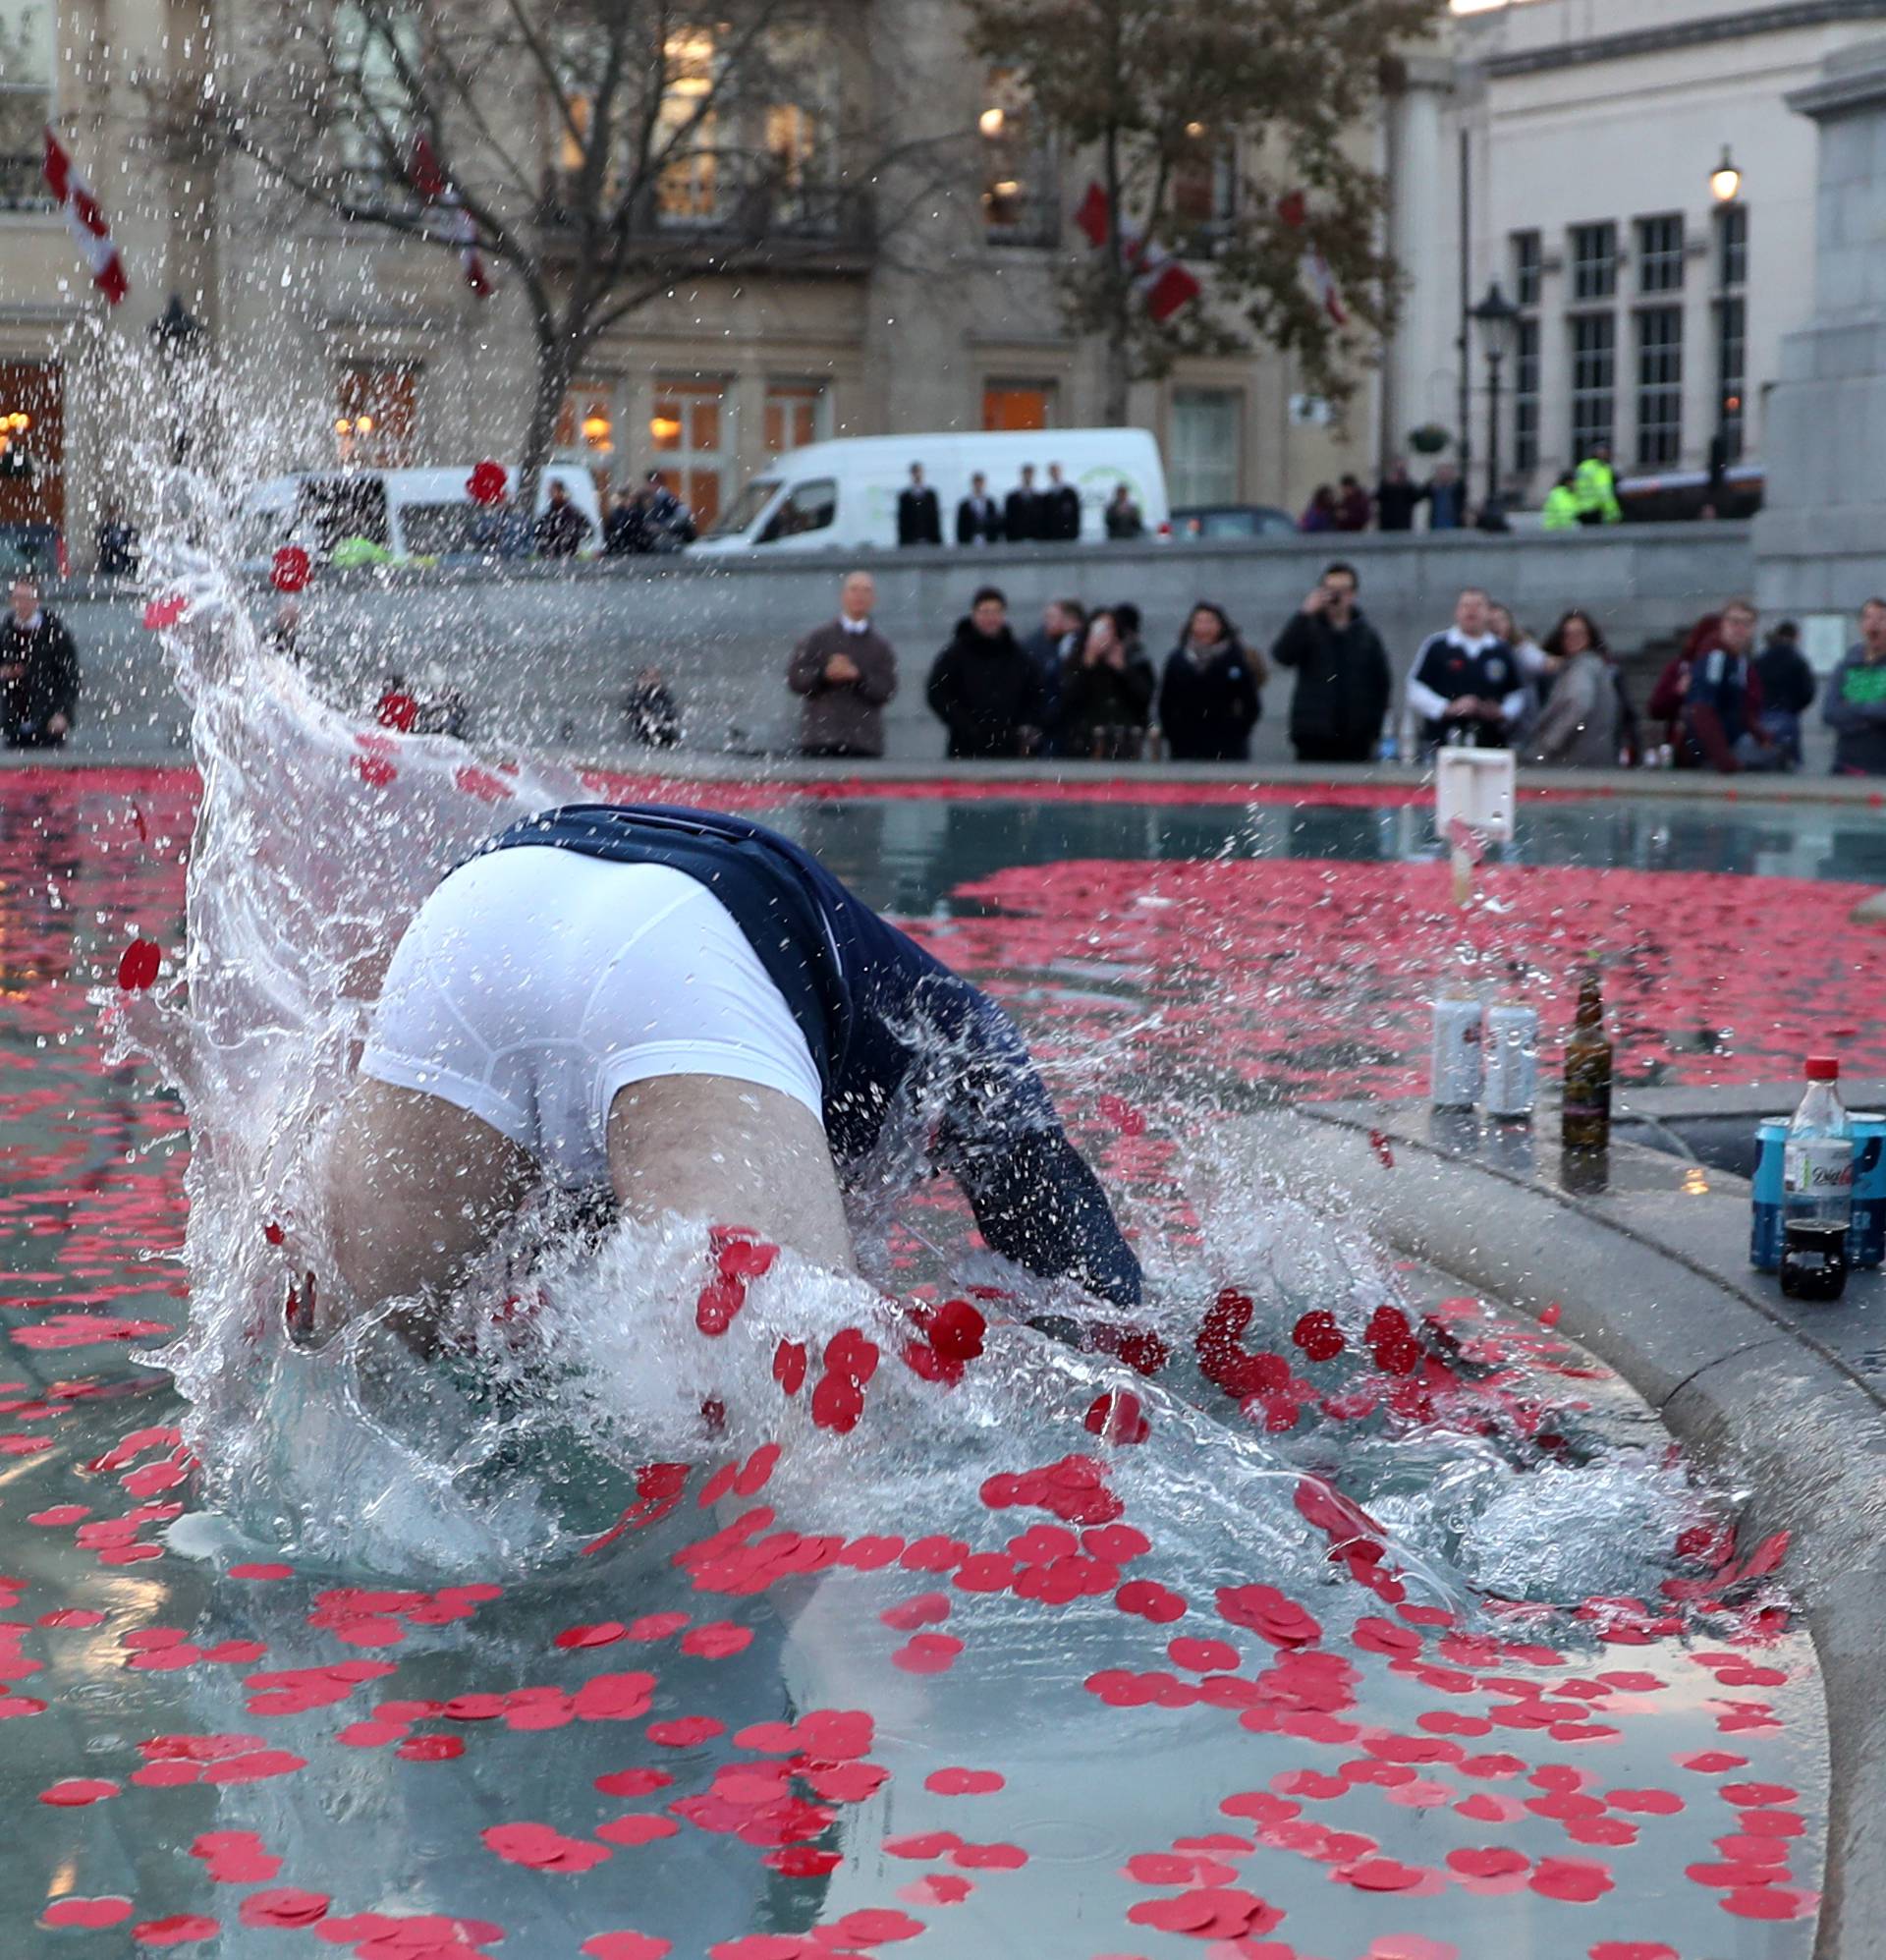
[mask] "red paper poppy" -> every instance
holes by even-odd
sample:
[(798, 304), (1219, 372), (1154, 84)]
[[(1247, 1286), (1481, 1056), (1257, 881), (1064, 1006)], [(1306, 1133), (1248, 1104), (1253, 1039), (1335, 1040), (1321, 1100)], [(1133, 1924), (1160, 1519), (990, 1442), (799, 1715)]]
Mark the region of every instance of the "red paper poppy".
[(155, 942), (140, 937), (133, 940), (125, 949), (120, 960), (117, 979), (120, 988), (127, 991), (142, 991), (152, 985), (158, 977), (163, 952)]
[(255, 1891), (244, 1899), (239, 1910), (240, 1923), (250, 1928), (297, 1928), (312, 1925), (326, 1916), (331, 1901), (327, 1894), (294, 1888)]
[(133, 1910), (131, 1899), (120, 1896), (105, 1895), (94, 1897), (70, 1896), (49, 1902), (40, 1915), (41, 1923), (50, 1928), (74, 1927), (94, 1930), (108, 1929), (131, 1917)]
[(140, 1946), (164, 1949), (217, 1937), (222, 1930), (217, 1919), (202, 1915), (182, 1914), (137, 1924), (133, 1930), (133, 1940)]
[(503, 501), (507, 493), (509, 480), (506, 469), (496, 461), (487, 459), (478, 463), (471, 473), (467, 480), (468, 492), (473, 502), (482, 506), (491, 506)]

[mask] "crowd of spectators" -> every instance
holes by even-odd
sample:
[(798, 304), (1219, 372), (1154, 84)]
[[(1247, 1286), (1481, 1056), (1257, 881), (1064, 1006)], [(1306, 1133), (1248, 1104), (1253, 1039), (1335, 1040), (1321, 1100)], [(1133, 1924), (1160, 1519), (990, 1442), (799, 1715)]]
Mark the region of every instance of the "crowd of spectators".
[[(1299, 518), (1298, 529), (1304, 532), (1413, 532), (1421, 507), (1426, 506), (1428, 532), (1463, 530), (1470, 522), (1480, 530), (1497, 532), (1509, 529), (1507, 507), (1492, 497), (1470, 513), (1465, 487), (1454, 464), (1438, 464), (1427, 483), (1416, 483), (1406, 461), (1397, 457), (1386, 468), (1372, 493), (1352, 474), (1343, 475), (1336, 485), (1318, 485)], [(1601, 443), (1573, 470), (1564, 471), (1542, 505), (1540, 523), (1548, 531), (1612, 524), (1623, 520), (1609, 447)]]
[[(1221, 605), (1202, 599), (1191, 608), (1162, 656), (1136, 603), (1053, 599), (1031, 631), (1019, 630), (1000, 588), (981, 586), (927, 670), (924, 697), (953, 759), (1247, 761), (1273, 670), (1293, 673), (1288, 731), (1297, 761), (1317, 765), (1421, 758), (1444, 745), (1513, 748), (1529, 766), (1593, 768), (1653, 764), (1724, 771), (1800, 767), (1802, 720), (1817, 689), (1793, 625), (1781, 623), (1756, 654), (1754, 607), (1738, 599), (1701, 619), (1663, 673), (1641, 716), (1598, 622), (1581, 608), (1566, 609), (1541, 642), (1478, 587), (1460, 591), (1451, 622), (1423, 639), (1401, 673), (1361, 606), (1356, 567), (1334, 560), (1265, 652), (1245, 639)], [(799, 748), (804, 756), (869, 757), (884, 754), (883, 710), (898, 689), (897, 653), (874, 620), (875, 583), (856, 572), (842, 586), (840, 616), (805, 636), (791, 654), (787, 684), (803, 700)], [(1886, 774), (1886, 598), (1863, 609), (1860, 640), (1829, 680), (1822, 710), (1837, 734), (1836, 773)]]

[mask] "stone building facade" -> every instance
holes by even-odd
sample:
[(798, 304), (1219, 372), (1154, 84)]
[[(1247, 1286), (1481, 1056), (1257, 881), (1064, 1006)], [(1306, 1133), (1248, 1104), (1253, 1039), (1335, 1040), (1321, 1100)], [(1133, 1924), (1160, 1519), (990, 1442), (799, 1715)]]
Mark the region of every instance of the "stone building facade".
[[(1391, 247), (1417, 281), (1406, 320), (1382, 374), (1377, 438), (1390, 451), (1418, 423), (1461, 426), (1464, 379), (1477, 493), (1488, 453), (1488, 378), (1483, 328), (1470, 324), (1463, 375), (1463, 312), (1496, 281), (1522, 311), (1503, 368), (1499, 451), (1508, 489), (1535, 506), (1560, 473), (1605, 439), (1622, 476), (1706, 472), (1718, 437), (1732, 460), (1761, 461), (1766, 394), (1781, 373), (1783, 339), (1806, 321), (1813, 304), (1814, 129), (1787, 105), (1839, 50), (1879, 33), (1886, 0), (1499, 0), (1455, 16), (1445, 47), (1407, 63), (1389, 106), (1385, 136), (1392, 187)], [(1726, 198), (1711, 182), (1727, 155), (1740, 180)]]
[[(0, 0), (0, 418), (24, 413), (31, 425), (10, 439), (34, 457), (31, 482), (0, 473), (0, 523), (33, 516), (62, 526), (82, 566), (128, 435), (158, 411), (110, 359), (115, 347), (143, 346), (173, 294), (218, 367), (223, 440), (240, 442), (257, 470), (359, 462), (451, 464), (515, 453), (530, 402), (531, 343), (519, 296), (503, 289), (486, 302), (470, 293), (451, 254), (333, 223), (263, 193), (245, 165), (158, 156), (140, 137), (151, 77), (187, 92), (252, 0)], [(726, 507), (772, 451), (826, 435), (980, 426), (1042, 429), (1042, 463), (1053, 459), (1052, 429), (1099, 420), (1101, 361), (1063, 328), (1053, 290), (1054, 265), (1084, 243), (1070, 221), (1086, 174), (1034, 140), (1013, 80), (970, 58), (957, 10), (934, 0), (871, 0), (861, 6), (868, 72), (888, 113), (962, 134), (962, 170), (883, 249), (836, 234), (757, 279), (705, 281), (641, 310), (600, 348), (568, 401), (558, 451), (619, 484), (658, 466), (704, 516)], [(1136, 387), (1130, 416), (1161, 438), (1175, 502), (1262, 502), (1298, 508), (1315, 485), (1370, 462), (1373, 417), (1366, 391), (1340, 429), (1301, 396), (1287, 360), (1261, 354), (1186, 362), (1168, 379)], [(54, 120), (112, 218), (134, 290), (107, 314), (38, 181), (39, 128)]]

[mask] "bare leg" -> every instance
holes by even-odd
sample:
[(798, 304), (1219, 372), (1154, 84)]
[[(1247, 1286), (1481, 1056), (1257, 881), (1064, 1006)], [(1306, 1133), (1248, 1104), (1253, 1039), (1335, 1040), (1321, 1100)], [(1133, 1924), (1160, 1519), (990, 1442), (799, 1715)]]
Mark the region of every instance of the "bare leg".
[[(417, 1295), (440, 1302), (514, 1212), (539, 1176), (529, 1155), (478, 1118), (429, 1094), (361, 1077), (349, 1094), (330, 1156), (328, 1204), (339, 1286), (317, 1295), (320, 1333), (331, 1331), (348, 1314), (367, 1311), (389, 1299)], [(408, 1316), (399, 1324), (401, 1333), (421, 1351), (429, 1347), (436, 1328)]]
[(632, 1214), (648, 1219), (667, 1211), (701, 1220), (749, 1228), (833, 1271), (855, 1272), (854, 1249), (823, 1126), (804, 1105), (780, 1092), (719, 1076), (684, 1075), (634, 1083), (618, 1092), (610, 1109), (607, 1140), (611, 1174), (618, 1202)]

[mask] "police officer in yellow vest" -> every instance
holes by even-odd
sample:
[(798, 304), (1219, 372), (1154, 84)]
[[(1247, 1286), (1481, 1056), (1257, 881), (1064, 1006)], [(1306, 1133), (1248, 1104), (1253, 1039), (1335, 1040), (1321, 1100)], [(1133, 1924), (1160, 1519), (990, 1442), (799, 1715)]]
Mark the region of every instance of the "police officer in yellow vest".
[(1594, 526), (1621, 522), (1623, 513), (1616, 494), (1616, 476), (1611, 464), (1609, 444), (1601, 442), (1577, 466), (1572, 488), (1578, 504), (1578, 520), (1581, 525)]
[(1543, 502), (1541, 513), (1541, 527), (1547, 531), (1560, 531), (1578, 528), (1581, 522), (1579, 497), (1575, 485), (1575, 473), (1569, 470), (1562, 473)]

